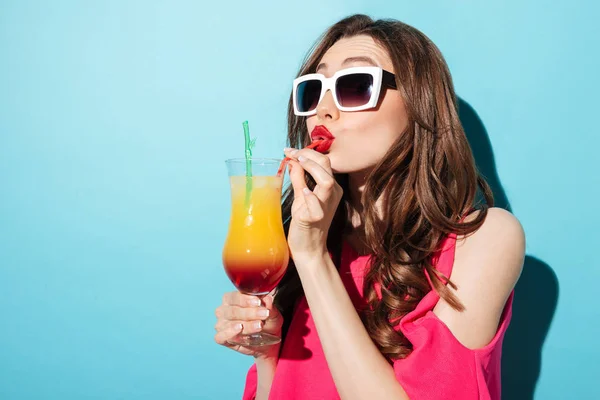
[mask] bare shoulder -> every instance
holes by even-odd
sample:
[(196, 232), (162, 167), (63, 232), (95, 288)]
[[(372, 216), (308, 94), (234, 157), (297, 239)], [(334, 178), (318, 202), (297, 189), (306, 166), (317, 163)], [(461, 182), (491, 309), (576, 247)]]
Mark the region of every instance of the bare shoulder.
[[(521, 274), (525, 253), (525, 236), (523, 228), (517, 218), (508, 211), (498, 208), (490, 208), (482, 226), (475, 232), (466, 236), (459, 236), (457, 240), (454, 265), (450, 279), (458, 288), (453, 292), (466, 308), (461, 313), (453, 309), (442, 299), (436, 306), (434, 312), (449, 328), (457, 339), (465, 346), (471, 348), (480, 348), (489, 343), (495, 334), (506, 302)], [(467, 221), (476, 218), (478, 211), (467, 217)]]
[[(523, 228), (517, 218), (513, 214), (503, 209), (494, 207), (489, 209), (485, 220), (481, 227), (473, 233), (467, 236), (459, 236), (457, 239), (456, 254), (455, 258), (469, 258), (473, 256), (480, 256), (494, 252), (501, 256), (501, 260), (513, 256), (518, 258), (524, 256), (525, 246), (525, 236)], [(511, 263), (502, 263), (502, 267), (517, 269), (519, 273), (522, 266)], [(467, 217), (466, 222), (476, 218), (479, 212), (478, 210)]]

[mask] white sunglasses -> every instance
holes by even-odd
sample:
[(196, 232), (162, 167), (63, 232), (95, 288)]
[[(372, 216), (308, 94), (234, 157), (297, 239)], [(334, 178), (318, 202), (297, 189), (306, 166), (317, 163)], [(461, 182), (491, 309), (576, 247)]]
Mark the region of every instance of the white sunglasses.
[(300, 116), (308, 116), (317, 114), (317, 106), (323, 98), (329, 89), (332, 93), (336, 107), (341, 111), (347, 112), (364, 110), (376, 107), (382, 87), (397, 89), (395, 75), (379, 67), (369, 66), (367, 67), (354, 67), (338, 71), (332, 77), (327, 78), (322, 74), (308, 74), (296, 78), (293, 83), (293, 103), (295, 115)]

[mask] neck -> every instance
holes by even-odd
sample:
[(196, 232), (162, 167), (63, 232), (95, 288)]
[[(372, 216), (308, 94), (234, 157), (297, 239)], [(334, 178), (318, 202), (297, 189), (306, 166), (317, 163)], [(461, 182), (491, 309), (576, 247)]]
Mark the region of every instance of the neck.
[(366, 183), (367, 178), (371, 170), (365, 170), (363, 171), (359, 171), (348, 174), (348, 185), (351, 209), (356, 212), (362, 214), (363, 209), (363, 205), (361, 199)]
[[(364, 205), (361, 200), (366, 184), (367, 178), (371, 171), (372, 170), (364, 170), (351, 173), (348, 174), (348, 182), (350, 214), (350, 225), (351, 231), (349, 235), (360, 239), (364, 238)], [(381, 209), (382, 197), (380, 197), (375, 204), (378, 216), (378, 222), (382, 222), (381, 213)]]

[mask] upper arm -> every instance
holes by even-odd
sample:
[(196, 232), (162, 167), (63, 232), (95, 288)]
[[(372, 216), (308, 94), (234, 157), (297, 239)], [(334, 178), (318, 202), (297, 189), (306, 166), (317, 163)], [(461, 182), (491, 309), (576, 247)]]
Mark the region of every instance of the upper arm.
[(473, 349), (482, 347), (489, 343), (495, 335), (505, 304), (521, 273), (525, 254), (525, 236), (519, 221), (509, 212), (499, 208), (490, 208), (482, 226), (472, 234), (457, 240), (454, 265), (450, 279), (457, 287), (456, 291), (448, 287), (466, 308), (462, 312), (456, 311), (441, 298), (433, 311), (448, 327), (455, 337), (465, 346)]

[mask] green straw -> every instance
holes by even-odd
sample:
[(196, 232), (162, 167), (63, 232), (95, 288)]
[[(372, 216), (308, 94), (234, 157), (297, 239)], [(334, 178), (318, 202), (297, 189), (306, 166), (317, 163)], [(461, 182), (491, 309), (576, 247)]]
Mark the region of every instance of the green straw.
[(246, 206), (249, 206), (250, 199), (252, 188), (252, 166), (251, 162), (252, 154), (252, 148), (255, 146), (256, 138), (251, 141), (250, 137), (248, 121), (244, 121), (243, 125), (245, 140), (245, 148), (246, 170)]

